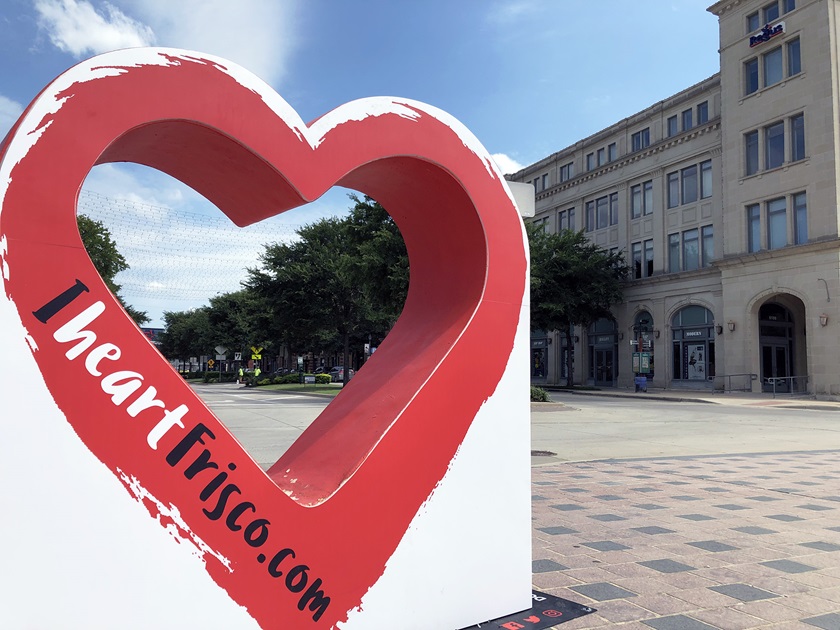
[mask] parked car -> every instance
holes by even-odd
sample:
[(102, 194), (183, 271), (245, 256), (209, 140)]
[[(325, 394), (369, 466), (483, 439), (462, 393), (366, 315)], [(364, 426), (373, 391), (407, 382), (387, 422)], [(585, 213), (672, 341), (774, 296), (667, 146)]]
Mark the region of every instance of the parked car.
[(327, 367), (321, 366), (319, 367), (318, 367), (313, 370), (313, 374), (317, 374), (328, 373)]
[[(344, 382), (344, 366), (336, 366), (331, 369), (329, 373), (331, 377), (332, 382)], [(355, 373), (355, 372), (352, 368), (349, 369), (348, 380), (352, 379)]]

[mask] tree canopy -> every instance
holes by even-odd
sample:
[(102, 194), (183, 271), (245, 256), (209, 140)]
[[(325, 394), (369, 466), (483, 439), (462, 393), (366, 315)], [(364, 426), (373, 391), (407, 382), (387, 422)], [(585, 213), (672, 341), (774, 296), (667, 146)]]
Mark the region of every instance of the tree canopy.
[(298, 239), (290, 243), (268, 244), (260, 258), (260, 267), (250, 270), (244, 286), (271, 316), (262, 323), (262, 334), (279, 338), (291, 348), (323, 347), (339, 343), (347, 366), (351, 342), (360, 343), (368, 338), (382, 339), (402, 310), (408, 286), (408, 261), (404, 243), (392, 219), (378, 203), (368, 197), (350, 196), (355, 205), (344, 219), (323, 219), (298, 230)]
[(126, 303), (120, 294), (121, 285), (116, 284), (115, 278), (121, 272), (129, 269), (129, 265), (118, 249), (109, 231), (100, 221), (96, 221), (84, 215), (79, 215), (76, 220), (82, 241), (95, 267), (108, 288), (116, 297), (135, 322), (140, 325), (149, 321), (147, 314), (134, 308)]
[[(560, 331), (565, 334), (568, 348), (572, 348), (572, 326), (580, 326), (586, 328), (602, 317), (612, 318), (611, 307), (623, 300), (623, 285), (628, 273), (628, 268), (621, 252), (609, 252), (589, 241), (583, 232), (565, 230), (555, 233), (548, 233), (542, 227), (529, 224), (528, 231), (531, 259), (531, 326), (533, 330)], [(567, 364), (567, 382), (570, 387), (573, 383), (572, 360), (569, 352)]]

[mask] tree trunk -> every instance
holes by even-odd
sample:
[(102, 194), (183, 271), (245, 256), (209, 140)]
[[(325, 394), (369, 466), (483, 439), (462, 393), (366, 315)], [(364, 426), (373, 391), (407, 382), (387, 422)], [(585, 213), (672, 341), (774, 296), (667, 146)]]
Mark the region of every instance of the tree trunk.
[(565, 328), (567, 355), (566, 359), (567, 375), (567, 387), (573, 387), (574, 382), (573, 371), (573, 355), (574, 351), (573, 338), (572, 334), (573, 329), (570, 325)]
[(349, 380), (349, 373), (350, 369), (349, 362), (349, 333), (345, 333), (344, 336), (343, 360), (343, 384), (346, 384)]

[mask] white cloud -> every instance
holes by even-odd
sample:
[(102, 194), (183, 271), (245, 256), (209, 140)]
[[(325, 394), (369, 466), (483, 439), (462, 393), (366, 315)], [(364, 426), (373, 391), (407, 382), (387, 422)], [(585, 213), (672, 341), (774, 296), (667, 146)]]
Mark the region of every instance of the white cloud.
[(494, 160), (502, 173), (506, 175), (515, 173), (524, 168), (524, 165), (505, 154), (501, 153), (496, 153), (491, 156)]
[(181, 0), (175, 2), (170, 0), (114, 0), (125, 12), (138, 18), (153, 28), (159, 45), (188, 49), (209, 53), (231, 60), (253, 72), (267, 82), (276, 86), (286, 73), (288, 61), (297, 41), (298, 24), (297, 16), (302, 5), (301, 0)]
[(22, 105), (4, 96), (0, 95), (0, 139), (2, 139), (19, 117), (23, 110)]
[(487, 16), (487, 20), (491, 23), (504, 26), (517, 21), (533, 13), (537, 8), (536, 3), (531, 0), (507, 0), (495, 3), (491, 8)]
[(149, 27), (131, 18), (114, 6), (106, 2), (100, 4), (99, 10), (86, 0), (35, 0), (39, 26), (47, 32), (51, 42), (60, 50), (76, 57), (105, 52), (117, 49), (151, 45), (155, 43), (154, 33)]

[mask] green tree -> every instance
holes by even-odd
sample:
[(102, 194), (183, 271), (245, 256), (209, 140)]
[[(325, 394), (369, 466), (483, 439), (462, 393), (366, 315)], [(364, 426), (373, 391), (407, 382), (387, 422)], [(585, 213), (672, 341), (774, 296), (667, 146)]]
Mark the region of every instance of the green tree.
[(210, 353), (217, 343), (211, 330), (208, 307), (202, 307), (196, 309), (178, 312), (164, 312), (165, 331), (161, 334), (159, 340), (161, 353), (168, 358), (186, 361), (191, 357), (196, 357)]
[(146, 312), (142, 312), (127, 304), (119, 293), (121, 288), (115, 281), (115, 277), (121, 272), (129, 269), (129, 265), (119, 251), (109, 231), (100, 221), (96, 221), (84, 215), (78, 215), (77, 220), (80, 235), (86, 250), (98, 272), (109, 289), (136, 323), (140, 325), (148, 322), (149, 318)]
[[(629, 271), (621, 252), (611, 253), (599, 247), (587, 239), (583, 232), (564, 230), (557, 233), (546, 233), (542, 227), (529, 224), (528, 231), (531, 259), (531, 327), (535, 330), (561, 330), (566, 338), (567, 348), (572, 348), (572, 326), (580, 326), (586, 328), (602, 317), (612, 318), (611, 307), (623, 300), (623, 287)], [(574, 382), (571, 351), (567, 359), (567, 385), (571, 387)]]
[(298, 230), (298, 239), (290, 243), (269, 244), (260, 258), (261, 267), (250, 270), (245, 286), (271, 310), (273, 331), (290, 346), (307, 347), (331, 345), (331, 339), (336, 339), (343, 351), (343, 364), (349, 368), (350, 341), (367, 340), (368, 336), (384, 337), (398, 316), (404, 304), (408, 281), (408, 264), (405, 246), (393, 220), (381, 206), (370, 198), (361, 199), (351, 195), (354, 205), (346, 219), (323, 219)]

